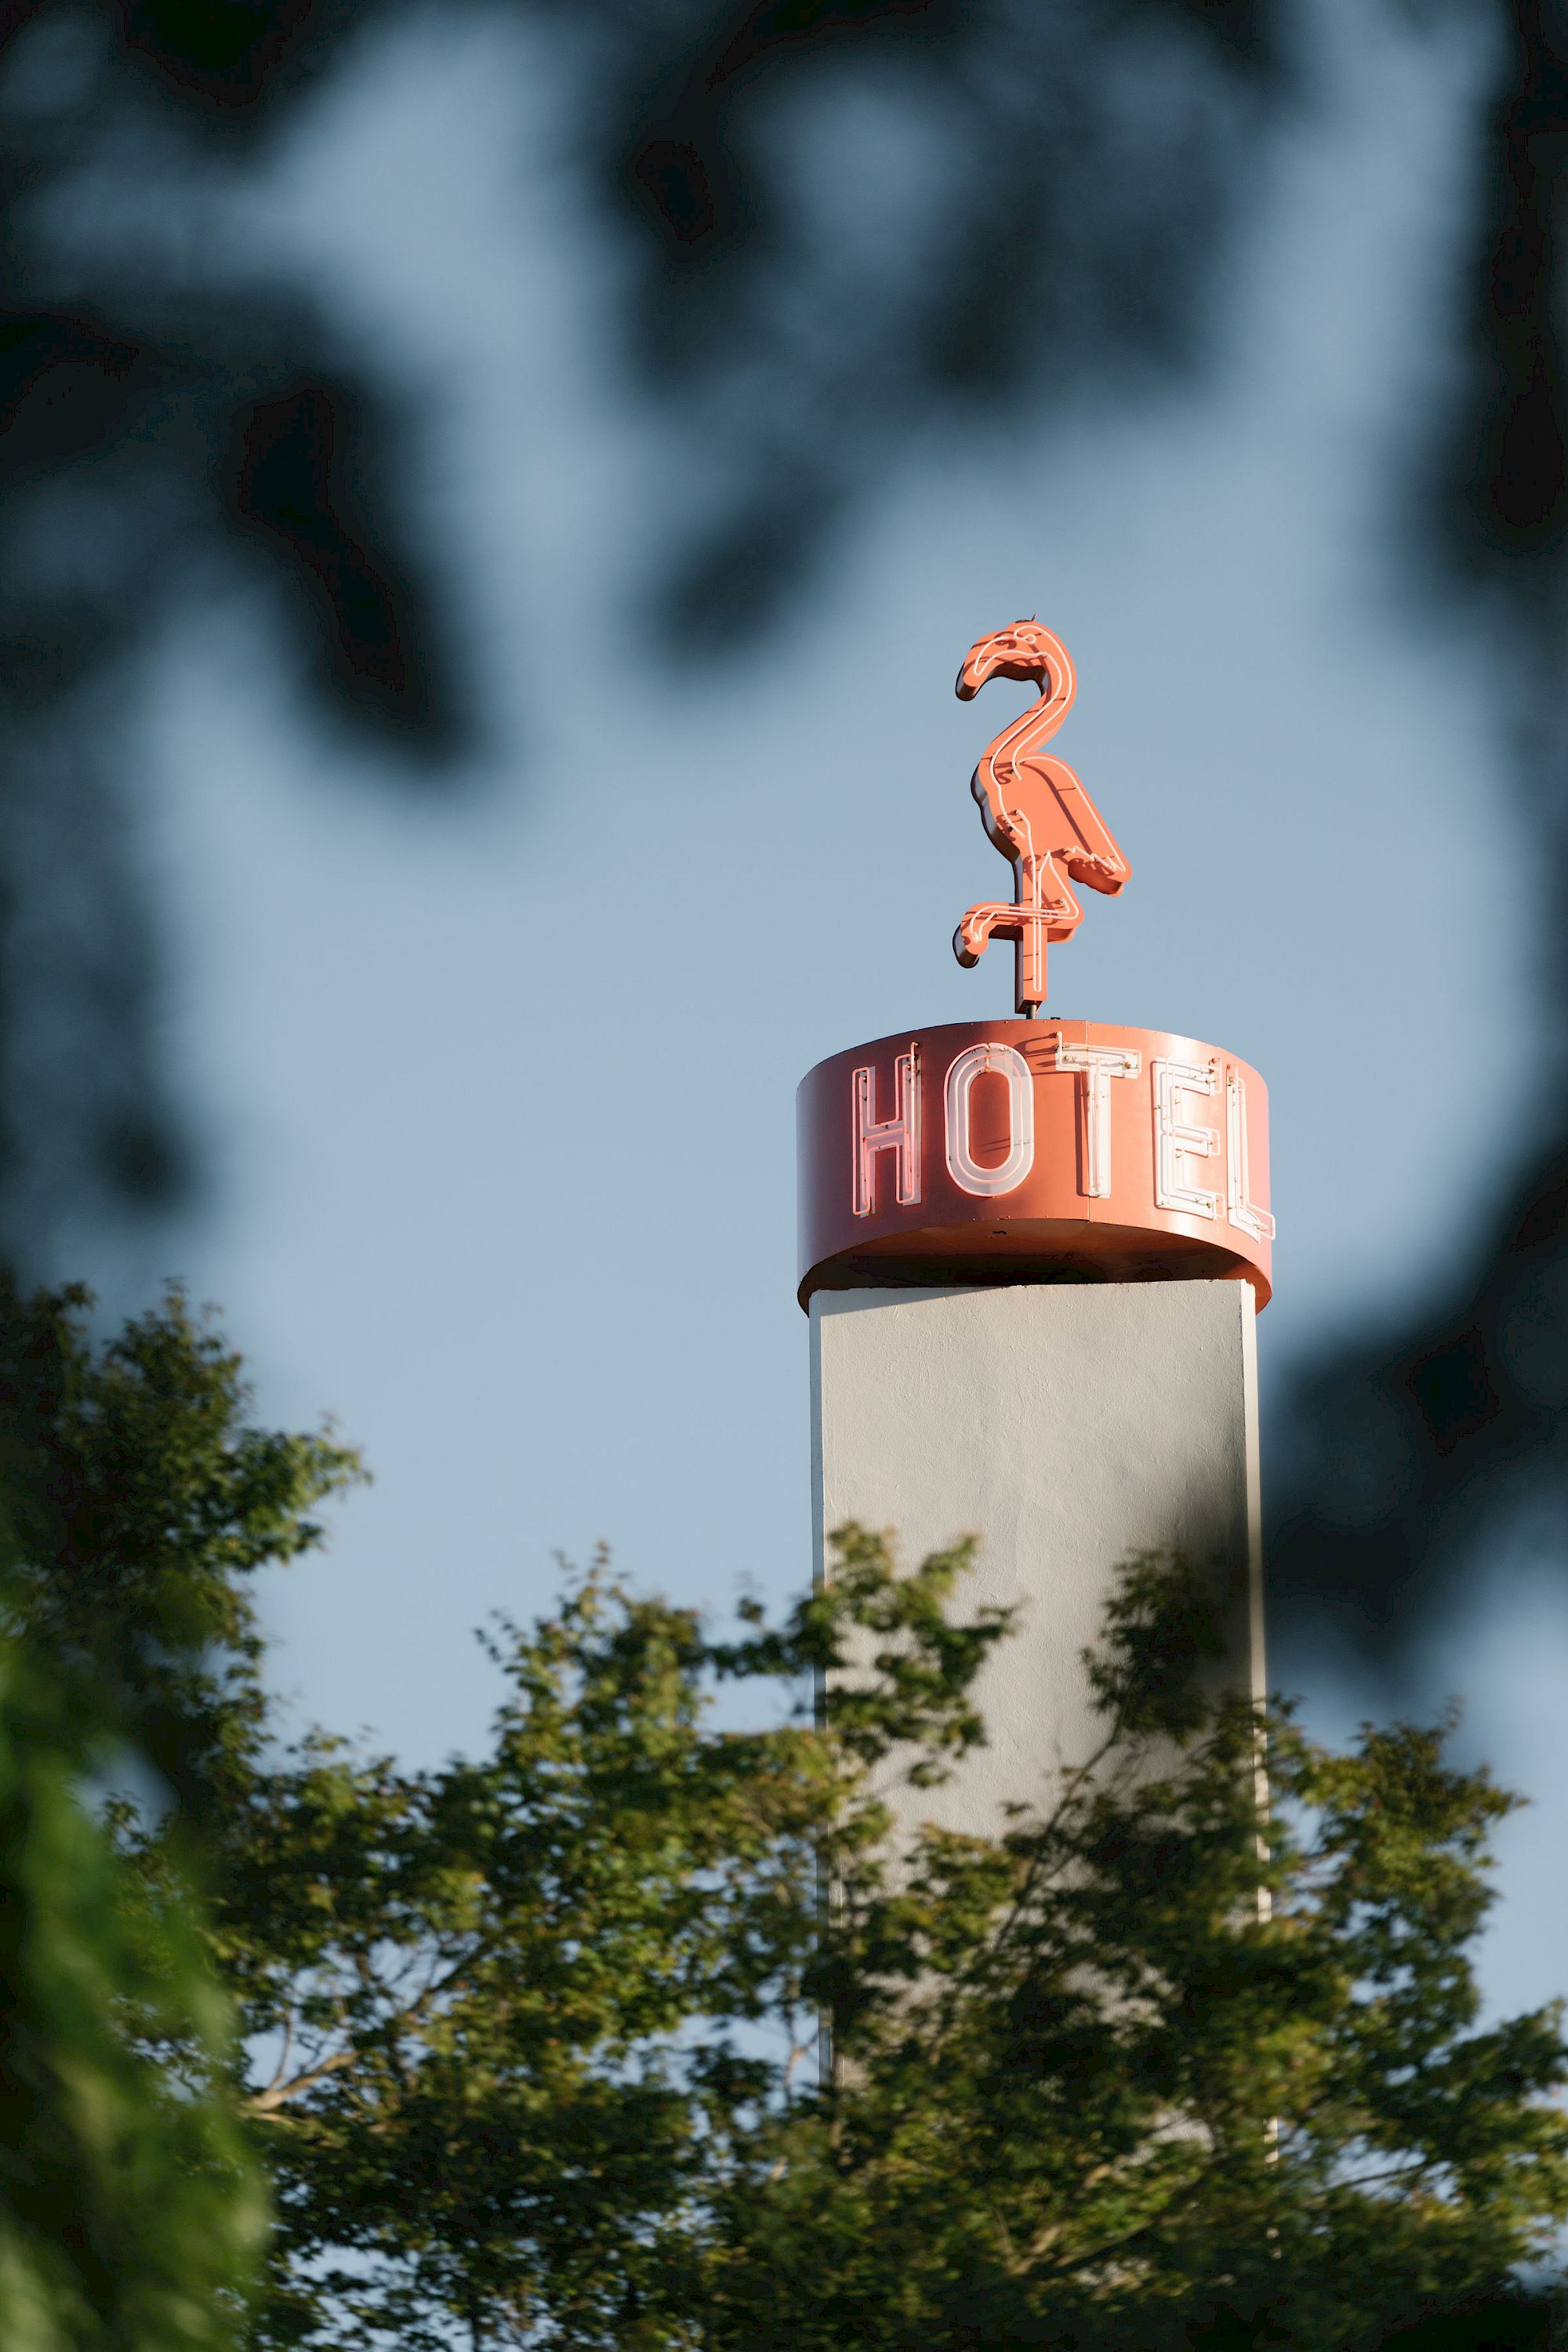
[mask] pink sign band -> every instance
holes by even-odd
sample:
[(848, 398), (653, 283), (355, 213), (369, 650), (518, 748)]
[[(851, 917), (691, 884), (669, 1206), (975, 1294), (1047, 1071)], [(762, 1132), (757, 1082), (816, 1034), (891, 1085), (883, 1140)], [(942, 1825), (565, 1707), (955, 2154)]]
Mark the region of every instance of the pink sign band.
[(1182, 1034), (1047, 1017), (954, 1024), (886, 1036), (817, 1064), (799, 1088), (801, 1304), (819, 1288), (1061, 1278), (1111, 1280), (1235, 1278), (1252, 1283), (1260, 1307), (1270, 1297), (1274, 1221), (1269, 1210), (1267, 1088), (1257, 1072), (1234, 1055)]

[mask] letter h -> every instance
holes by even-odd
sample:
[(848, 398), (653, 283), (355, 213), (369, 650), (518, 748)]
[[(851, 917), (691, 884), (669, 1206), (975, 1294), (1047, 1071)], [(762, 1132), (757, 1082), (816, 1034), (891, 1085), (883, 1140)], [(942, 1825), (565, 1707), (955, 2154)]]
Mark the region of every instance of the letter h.
[(872, 1215), (876, 1206), (876, 1161), (878, 1153), (892, 1152), (895, 1160), (895, 1196), (900, 1207), (913, 1206), (921, 1201), (921, 1153), (919, 1041), (912, 1041), (907, 1052), (894, 1058), (895, 1115), (878, 1122), (876, 1116), (876, 1072), (872, 1066), (860, 1066), (853, 1072), (853, 1206), (856, 1216)]

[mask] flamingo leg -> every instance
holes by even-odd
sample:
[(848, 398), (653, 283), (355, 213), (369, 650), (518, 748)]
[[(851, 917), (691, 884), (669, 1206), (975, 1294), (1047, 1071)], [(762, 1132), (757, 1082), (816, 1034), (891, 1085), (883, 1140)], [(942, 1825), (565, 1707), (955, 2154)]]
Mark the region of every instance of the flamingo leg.
[(1019, 859), (1016, 866), (1018, 894), (1015, 903), (984, 902), (968, 909), (953, 935), (955, 959), (966, 969), (974, 966), (993, 937), (1013, 940), (1016, 950), (1016, 1001), (1019, 1013), (1030, 1017), (1047, 1000), (1047, 948), (1049, 941), (1068, 940), (1081, 917), (1081, 908), (1047, 855)]

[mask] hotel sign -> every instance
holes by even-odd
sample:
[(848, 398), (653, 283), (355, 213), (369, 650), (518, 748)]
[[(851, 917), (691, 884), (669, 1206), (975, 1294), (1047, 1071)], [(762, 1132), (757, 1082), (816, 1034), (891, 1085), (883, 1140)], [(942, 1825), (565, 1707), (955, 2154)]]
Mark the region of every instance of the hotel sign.
[(1043, 1018), (1047, 945), (1069, 940), (1083, 915), (1073, 884), (1119, 896), (1131, 869), (1074, 771), (1045, 751), (1075, 698), (1074, 667), (1058, 637), (1033, 619), (984, 636), (964, 658), (956, 690), (966, 700), (994, 676), (1036, 683), (1039, 698), (987, 746), (971, 782), (989, 838), (1014, 866), (1015, 899), (971, 906), (953, 937), (959, 962), (973, 966), (994, 938), (1014, 943), (1018, 1019), (951, 1024), (885, 1037), (818, 1064), (800, 1088), (801, 1303), (819, 1288), (1063, 1278), (1121, 1281), (1214, 1277), (1247, 1279), (1263, 1305), (1271, 1293), (1267, 1093), (1258, 1074), (1233, 1055), (1181, 1034)]
[(1262, 1305), (1271, 1291), (1267, 1094), (1259, 1075), (1239, 1058), (1184, 1035), (1049, 1018), (951, 1024), (887, 1037), (836, 1055), (810, 1072), (799, 1094), (802, 1304), (816, 1288), (1079, 1276), (1109, 1280), (1235, 1276), (1251, 1281)]

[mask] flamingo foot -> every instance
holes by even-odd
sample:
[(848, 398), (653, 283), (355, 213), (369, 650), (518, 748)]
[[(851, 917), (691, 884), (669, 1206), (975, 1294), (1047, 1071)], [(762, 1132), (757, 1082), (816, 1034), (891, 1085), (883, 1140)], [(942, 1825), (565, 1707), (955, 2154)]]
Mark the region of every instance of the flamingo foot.
[(972, 968), (977, 963), (1000, 923), (1016, 917), (1017, 909), (1014, 907), (992, 904), (972, 907), (963, 917), (953, 935), (953, 950), (957, 961), (963, 968)]
[(995, 934), (1007, 936), (1016, 932), (1022, 919), (1028, 913), (1016, 905), (992, 902), (977, 905), (967, 910), (953, 934), (953, 947), (956, 959), (965, 968), (973, 967)]

